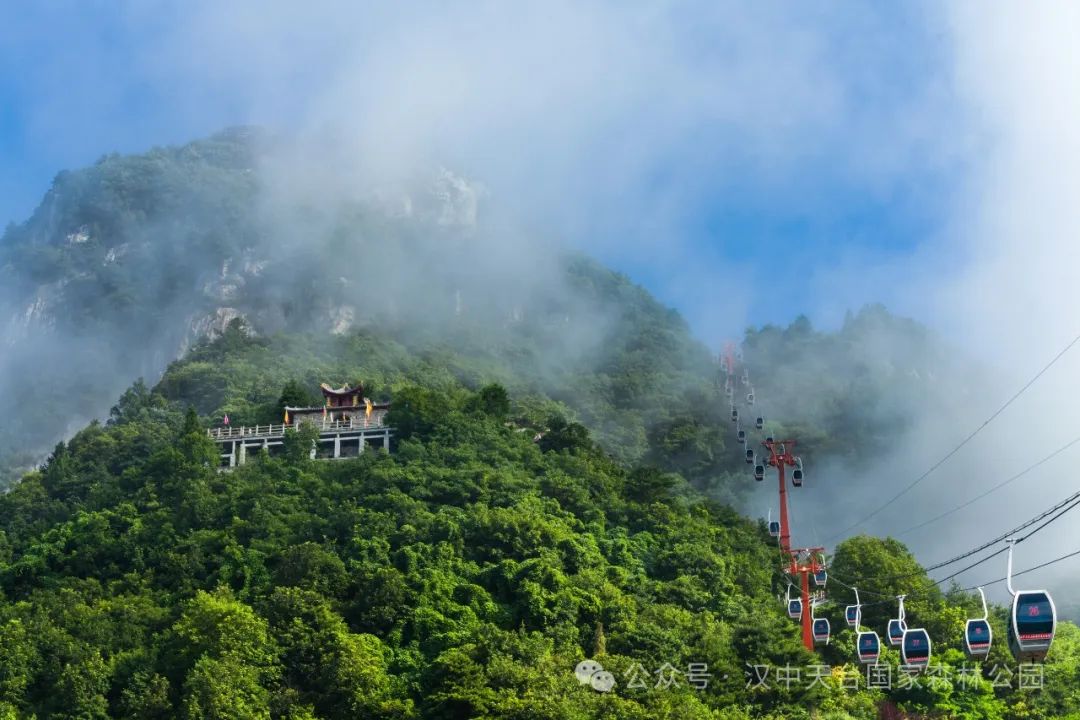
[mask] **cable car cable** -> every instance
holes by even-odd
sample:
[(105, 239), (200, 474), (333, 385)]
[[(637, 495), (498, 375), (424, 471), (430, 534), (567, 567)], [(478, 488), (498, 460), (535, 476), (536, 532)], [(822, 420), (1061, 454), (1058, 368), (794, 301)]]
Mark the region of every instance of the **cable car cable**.
[(1021, 530), (1025, 529), (1056, 512), (1058, 513), (1041, 525), (1016, 541), (1018, 543), (1022, 542), (1062, 516), (1080, 504), (1080, 490), (1048, 510), (1005, 533), (975, 549), (948, 561), (930, 566), (924, 569), (929, 572), (953, 563), (982, 551), (1014, 535)]
[[(1068, 510), (1072, 509), (1080, 498), (1079, 490), (1043, 512), (1012, 529), (981, 545), (954, 557), (925, 567), (922, 571), (929, 572), (947, 566), (981, 552), (1029, 527), (1064, 508)], [(886, 580), (902, 579), (906, 577), (911, 577), (922, 573), (906, 573), (901, 575), (889, 576)]]
[[(1046, 567), (1076, 556), (1080, 556), (1080, 549), (1079, 549), (1059, 557), (1024, 570), (1012, 573), (1014, 578)], [(1002, 576), (1001, 578), (982, 584), (983, 587), (1003, 582), (1008, 578)], [(975, 589), (980, 586), (972, 586), (974, 587), (961, 589), (965, 592)]]
[[(1016, 540), (1016, 545), (1023, 542), (1080, 505), (1080, 490), (1046, 511), (993, 540), (948, 561), (924, 568), (920, 571), (890, 576), (877, 581), (882, 582), (890, 582), (896, 580), (920, 576), (990, 548), (995, 544), (1040, 521), (1046, 519), (1042, 524)], [(997, 550), (964, 568), (936, 581), (932, 581), (933, 585), (939, 585), (982, 564), (1006, 551), (1007, 547)], [(882, 597), (893, 597), (887, 594), (865, 589), (863, 582), (858, 585), (865, 592)], [(845, 582), (840, 583), (850, 588)]]
[(1010, 406), (1017, 399), (1028, 389), (1062, 357), (1080, 341), (1080, 335), (1077, 335), (1056, 355), (1024, 385), (1001, 406), (956, 446), (927, 470), (890, 499), (866, 516), (829, 539), (830, 542), (839, 537), (860, 526), (918, 485), (953, 456)]
[(1011, 483), (1044, 464), (1080, 442), (1080, 435), (1065, 445), (1011, 477), (967, 501), (945, 512), (919, 524), (908, 528), (896, 534), (896, 537), (901, 537), (922, 528), (946, 517), (972, 504)]
[[(1013, 578), (1030, 573), (1075, 557), (1080, 556), (1080, 549), (1078, 549), (1058, 557), (1018, 572), (1013, 573)], [(860, 593), (868, 593), (882, 597), (886, 597), (885, 600), (862, 604), (863, 607), (867, 607), (895, 603), (895, 597), (860, 588)], [(980, 587), (986, 587), (1006, 581), (1007, 578), (1003, 576), (997, 579), (981, 583), (968, 587), (958, 589), (958, 592), (970, 592), (976, 590)], [(909, 592), (908, 597), (913, 596)]]

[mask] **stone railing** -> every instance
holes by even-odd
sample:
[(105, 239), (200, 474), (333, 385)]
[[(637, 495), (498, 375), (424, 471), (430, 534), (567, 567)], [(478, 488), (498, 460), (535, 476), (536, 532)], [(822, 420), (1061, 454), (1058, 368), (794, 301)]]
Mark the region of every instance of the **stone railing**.
[[(233, 427), (222, 427), (207, 429), (209, 438), (216, 440), (223, 440), (245, 438), (281, 436), (289, 428), (296, 428), (295, 424), (270, 424), (264, 425)], [(312, 425), (322, 432), (330, 432), (379, 428), (384, 427), (381, 415), (377, 418), (349, 419), (331, 421), (327, 420), (322, 422), (307, 420), (299, 422)]]

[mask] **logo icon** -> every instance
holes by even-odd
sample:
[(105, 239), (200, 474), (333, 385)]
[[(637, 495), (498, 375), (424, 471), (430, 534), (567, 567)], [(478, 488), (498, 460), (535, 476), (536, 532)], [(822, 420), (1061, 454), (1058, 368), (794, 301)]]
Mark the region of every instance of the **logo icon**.
[(610, 692), (614, 687), (616, 683), (614, 675), (602, 668), (601, 664), (594, 660), (590, 660), (586, 659), (578, 663), (574, 671), (576, 677), (581, 685), (589, 685), (595, 690), (599, 692)]

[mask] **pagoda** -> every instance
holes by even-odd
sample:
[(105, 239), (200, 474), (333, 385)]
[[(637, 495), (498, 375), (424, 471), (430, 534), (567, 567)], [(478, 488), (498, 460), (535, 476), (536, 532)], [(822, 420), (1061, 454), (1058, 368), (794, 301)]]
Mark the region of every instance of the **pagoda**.
[(390, 406), (390, 402), (374, 402), (367, 397), (362, 383), (358, 382), (351, 386), (347, 384), (335, 389), (325, 382), (320, 387), (324, 400), (324, 405), (313, 407), (286, 407), (287, 423), (294, 425), (304, 422), (310, 422), (321, 427), (331, 427), (344, 426), (352, 428), (376, 427), (382, 426), (384, 417)]
[(263, 450), (273, 456), (284, 451), (286, 433), (301, 424), (314, 426), (319, 434), (311, 449), (311, 458), (339, 459), (359, 456), (372, 444), (389, 452), (393, 429), (385, 424), (385, 417), (390, 407), (390, 402), (375, 402), (366, 396), (362, 383), (334, 388), (324, 382), (321, 386), (324, 401), (323, 405), (310, 407), (285, 407), (283, 423), (240, 427), (225, 425), (207, 430), (208, 436), (219, 445), (222, 470), (245, 464), (249, 452)]

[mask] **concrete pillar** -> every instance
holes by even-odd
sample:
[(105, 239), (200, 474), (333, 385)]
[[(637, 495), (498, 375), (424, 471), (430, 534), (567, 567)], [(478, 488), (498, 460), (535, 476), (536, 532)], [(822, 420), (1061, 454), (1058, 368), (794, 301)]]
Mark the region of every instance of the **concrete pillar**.
[(358, 454), (363, 454), (365, 450), (365, 444), (366, 446), (365, 437), (362, 433), (358, 440)]
[(229, 467), (235, 467), (237, 460), (237, 441), (230, 442), (231, 451), (229, 455)]
[(238, 465), (242, 465), (246, 464), (246, 450), (247, 444), (242, 440), (239, 445), (239, 455), (237, 463)]
[(390, 449), (390, 435), (388, 431), (385, 431), (383, 435), (383, 447), (388, 453)]
[(334, 439), (333, 458), (337, 459), (341, 457), (341, 442), (340, 435), (335, 435)]

